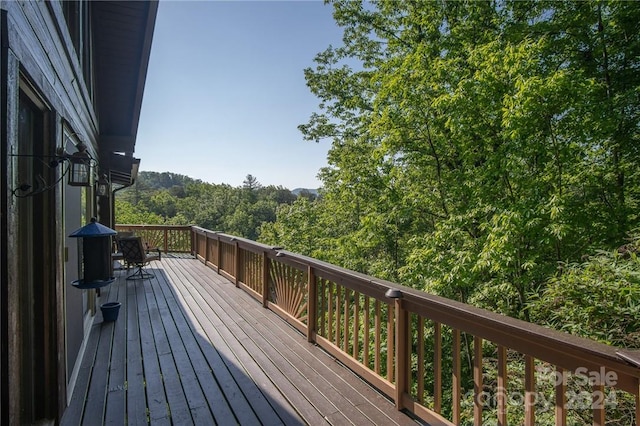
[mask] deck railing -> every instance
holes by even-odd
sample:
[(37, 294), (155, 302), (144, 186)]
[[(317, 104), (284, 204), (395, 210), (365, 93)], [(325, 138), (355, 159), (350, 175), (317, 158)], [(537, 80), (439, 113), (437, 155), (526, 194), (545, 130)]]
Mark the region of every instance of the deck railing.
[(640, 425), (640, 357), (637, 352), (627, 351), (532, 324), (348, 270), (274, 247), (192, 226), (193, 255), (225, 276), (306, 335), (308, 341), (319, 345), (394, 401), (398, 409), (407, 411), (431, 424), (508, 424), (575, 424), (603, 425), (608, 422)]
[(192, 235), (191, 226), (142, 225), (119, 224), (114, 227), (117, 232), (133, 232), (136, 236), (140, 236), (149, 247), (157, 248), (166, 253), (170, 252), (177, 253), (193, 253), (192, 242)]

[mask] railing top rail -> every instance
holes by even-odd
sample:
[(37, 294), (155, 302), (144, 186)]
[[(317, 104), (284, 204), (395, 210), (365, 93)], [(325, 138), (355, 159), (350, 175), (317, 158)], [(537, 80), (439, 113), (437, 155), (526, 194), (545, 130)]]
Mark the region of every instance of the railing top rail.
[(193, 225), (171, 225), (149, 224), (116, 224), (115, 227), (118, 228), (124, 228), (147, 229), (171, 229), (182, 230), (191, 229)]
[(227, 243), (231, 243), (236, 242), (244, 248), (252, 249), (252, 251), (264, 251), (279, 250), (280, 247), (263, 244), (255, 241), (240, 237), (224, 233), (220, 231), (213, 231), (203, 228), (196, 226), (190, 226), (196, 233), (210, 235), (216, 235), (222, 241)]

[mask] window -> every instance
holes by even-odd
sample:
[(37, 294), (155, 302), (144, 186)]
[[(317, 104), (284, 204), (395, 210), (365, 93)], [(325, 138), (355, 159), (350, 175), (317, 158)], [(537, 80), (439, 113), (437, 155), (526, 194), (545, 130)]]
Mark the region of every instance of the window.
[(91, 1), (62, 1), (63, 12), (74, 49), (81, 67), (83, 76), (90, 98), (93, 98), (93, 40), (91, 28)]

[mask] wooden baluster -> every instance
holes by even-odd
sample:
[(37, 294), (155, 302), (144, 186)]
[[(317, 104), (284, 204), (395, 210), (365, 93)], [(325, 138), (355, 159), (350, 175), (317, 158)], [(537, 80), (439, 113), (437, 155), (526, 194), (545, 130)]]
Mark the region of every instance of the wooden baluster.
[(394, 346), (395, 342), (394, 333), (394, 322), (395, 310), (393, 304), (387, 304), (387, 379), (390, 383), (394, 381)]
[(497, 349), (498, 355), (498, 366), (497, 405), (498, 426), (507, 426), (507, 357), (507, 350), (504, 346), (498, 345)]
[(352, 337), (352, 354), (353, 358), (358, 359), (359, 351), (359, 331), (360, 299), (360, 294), (356, 291), (354, 291), (354, 309)]
[(635, 422), (636, 426), (640, 424), (640, 380), (638, 380), (637, 392), (635, 396)]
[[(409, 371), (410, 367), (409, 358), (409, 350), (410, 335), (409, 314), (402, 306), (402, 299), (398, 298), (394, 300), (395, 323), (395, 369), (396, 385), (395, 403), (397, 411), (404, 408), (403, 400), (404, 394), (409, 393)], [(391, 350), (388, 354), (388, 359), (393, 359)], [(391, 317), (391, 311), (388, 316)]]
[(376, 373), (379, 374), (381, 373), (381, 358), (380, 354), (381, 350), (381, 304), (380, 300), (376, 300), (375, 305), (376, 314), (375, 315), (375, 351), (374, 368)]
[(326, 323), (327, 301), (326, 293), (327, 289), (326, 282), (324, 279), (320, 279), (321, 309), (320, 316), (321, 314), (320, 323), (320, 332), (321, 336), (326, 338)]
[(603, 377), (596, 381), (598, 382), (593, 384), (592, 389), (592, 399), (593, 421), (593, 426), (605, 426), (605, 390), (603, 382)]
[(204, 249), (204, 262), (206, 266), (209, 261), (210, 261), (209, 244), (209, 241), (208, 236), (209, 235), (205, 234), (205, 237), (204, 242), (205, 240)]
[(327, 299), (328, 301), (328, 333), (327, 338), (329, 341), (333, 341), (334, 327), (334, 300), (335, 302), (334, 295), (334, 286), (333, 282), (329, 282), (329, 287)]
[(262, 305), (266, 308), (268, 304), (269, 284), (270, 275), (269, 266), (269, 260), (266, 250), (262, 256), (262, 292), (261, 290), (262, 298)]
[(453, 395), (452, 402), (452, 422), (455, 424), (460, 424), (461, 410), (461, 397), (462, 399), (461, 390), (461, 341), (460, 330), (456, 329), (453, 329), (452, 334), (452, 355), (453, 359), (452, 366), (453, 371), (452, 376), (452, 391)]
[(341, 316), (342, 310), (342, 291), (343, 287), (336, 284), (336, 307), (335, 311), (336, 319), (335, 324), (336, 322), (335, 339), (334, 344), (338, 347), (340, 347), (341, 335), (341, 328), (342, 320)]
[(343, 336), (342, 349), (345, 353), (349, 353), (348, 347), (349, 343), (349, 334), (350, 330), (349, 323), (350, 317), (349, 313), (350, 309), (350, 296), (351, 290), (345, 287), (344, 295), (343, 314), (343, 332), (344, 332)]
[(220, 235), (216, 233), (216, 269), (218, 274), (220, 273), (220, 269), (222, 254), (222, 252), (220, 240)]
[(168, 253), (169, 242), (168, 239), (169, 234), (167, 233), (169, 232), (167, 228), (165, 228), (164, 231), (164, 252), (167, 253)]
[(441, 413), (442, 395), (442, 381), (441, 377), (442, 363), (442, 345), (441, 324), (437, 322), (434, 322), (434, 364), (433, 368), (434, 378), (434, 411), (437, 413)]
[(364, 329), (363, 352), (363, 364), (369, 369), (369, 356), (370, 334), (370, 306), (369, 297), (365, 295), (364, 298)]
[(474, 354), (473, 367), (474, 389), (474, 426), (482, 426), (482, 413), (483, 409), (482, 405), (484, 402), (481, 398), (483, 391), (483, 367), (482, 338), (474, 336)]
[(418, 316), (417, 345), (417, 361), (418, 365), (417, 372), (417, 401), (422, 404), (424, 403), (424, 397), (425, 387), (424, 383), (425, 379), (425, 370), (424, 366), (425, 360), (425, 342), (424, 333), (425, 321), (422, 316)]
[(529, 355), (525, 355), (525, 397), (524, 401), (525, 407), (525, 426), (535, 426), (535, 370), (534, 359)]
[(240, 280), (239, 278), (241, 266), (241, 251), (239, 247), (238, 241), (234, 241), (234, 249), (233, 253), (234, 259), (234, 282), (237, 288), (238, 287), (239, 287)]
[(566, 386), (567, 372), (563, 369), (559, 367), (556, 367), (555, 384), (555, 426), (566, 426)]
[(317, 304), (318, 298), (316, 280), (314, 269), (310, 266), (308, 266), (307, 275), (308, 279), (307, 283), (308, 291), (307, 302), (308, 300), (307, 309), (307, 338), (308, 342), (315, 342), (315, 334), (317, 327)]

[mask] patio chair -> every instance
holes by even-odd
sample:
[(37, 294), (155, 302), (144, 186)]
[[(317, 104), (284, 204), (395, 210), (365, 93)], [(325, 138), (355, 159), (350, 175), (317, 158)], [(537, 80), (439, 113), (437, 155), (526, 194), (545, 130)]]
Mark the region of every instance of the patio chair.
[(160, 260), (160, 253), (147, 253), (141, 238), (139, 237), (123, 237), (118, 239), (119, 249), (123, 256), (125, 262), (130, 265), (134, 265), (137, 269), (134, 273), (126, 278), (128, 280), (132, 280), (149, 278), (153, 278), (155, 276), (144, 269), (145, 265), (154, 260)]
[(134, 233), (129, 231), (121, 231), (113, 236), (113, 248), (112, 259), (114, 262), (114, 269), (122, 269), (124, 268), (129, 269), (130, 265), (126, 263), (123, 255), (119, 247), (119, 241), (121, 238), (132, 237), (134, 236)]

